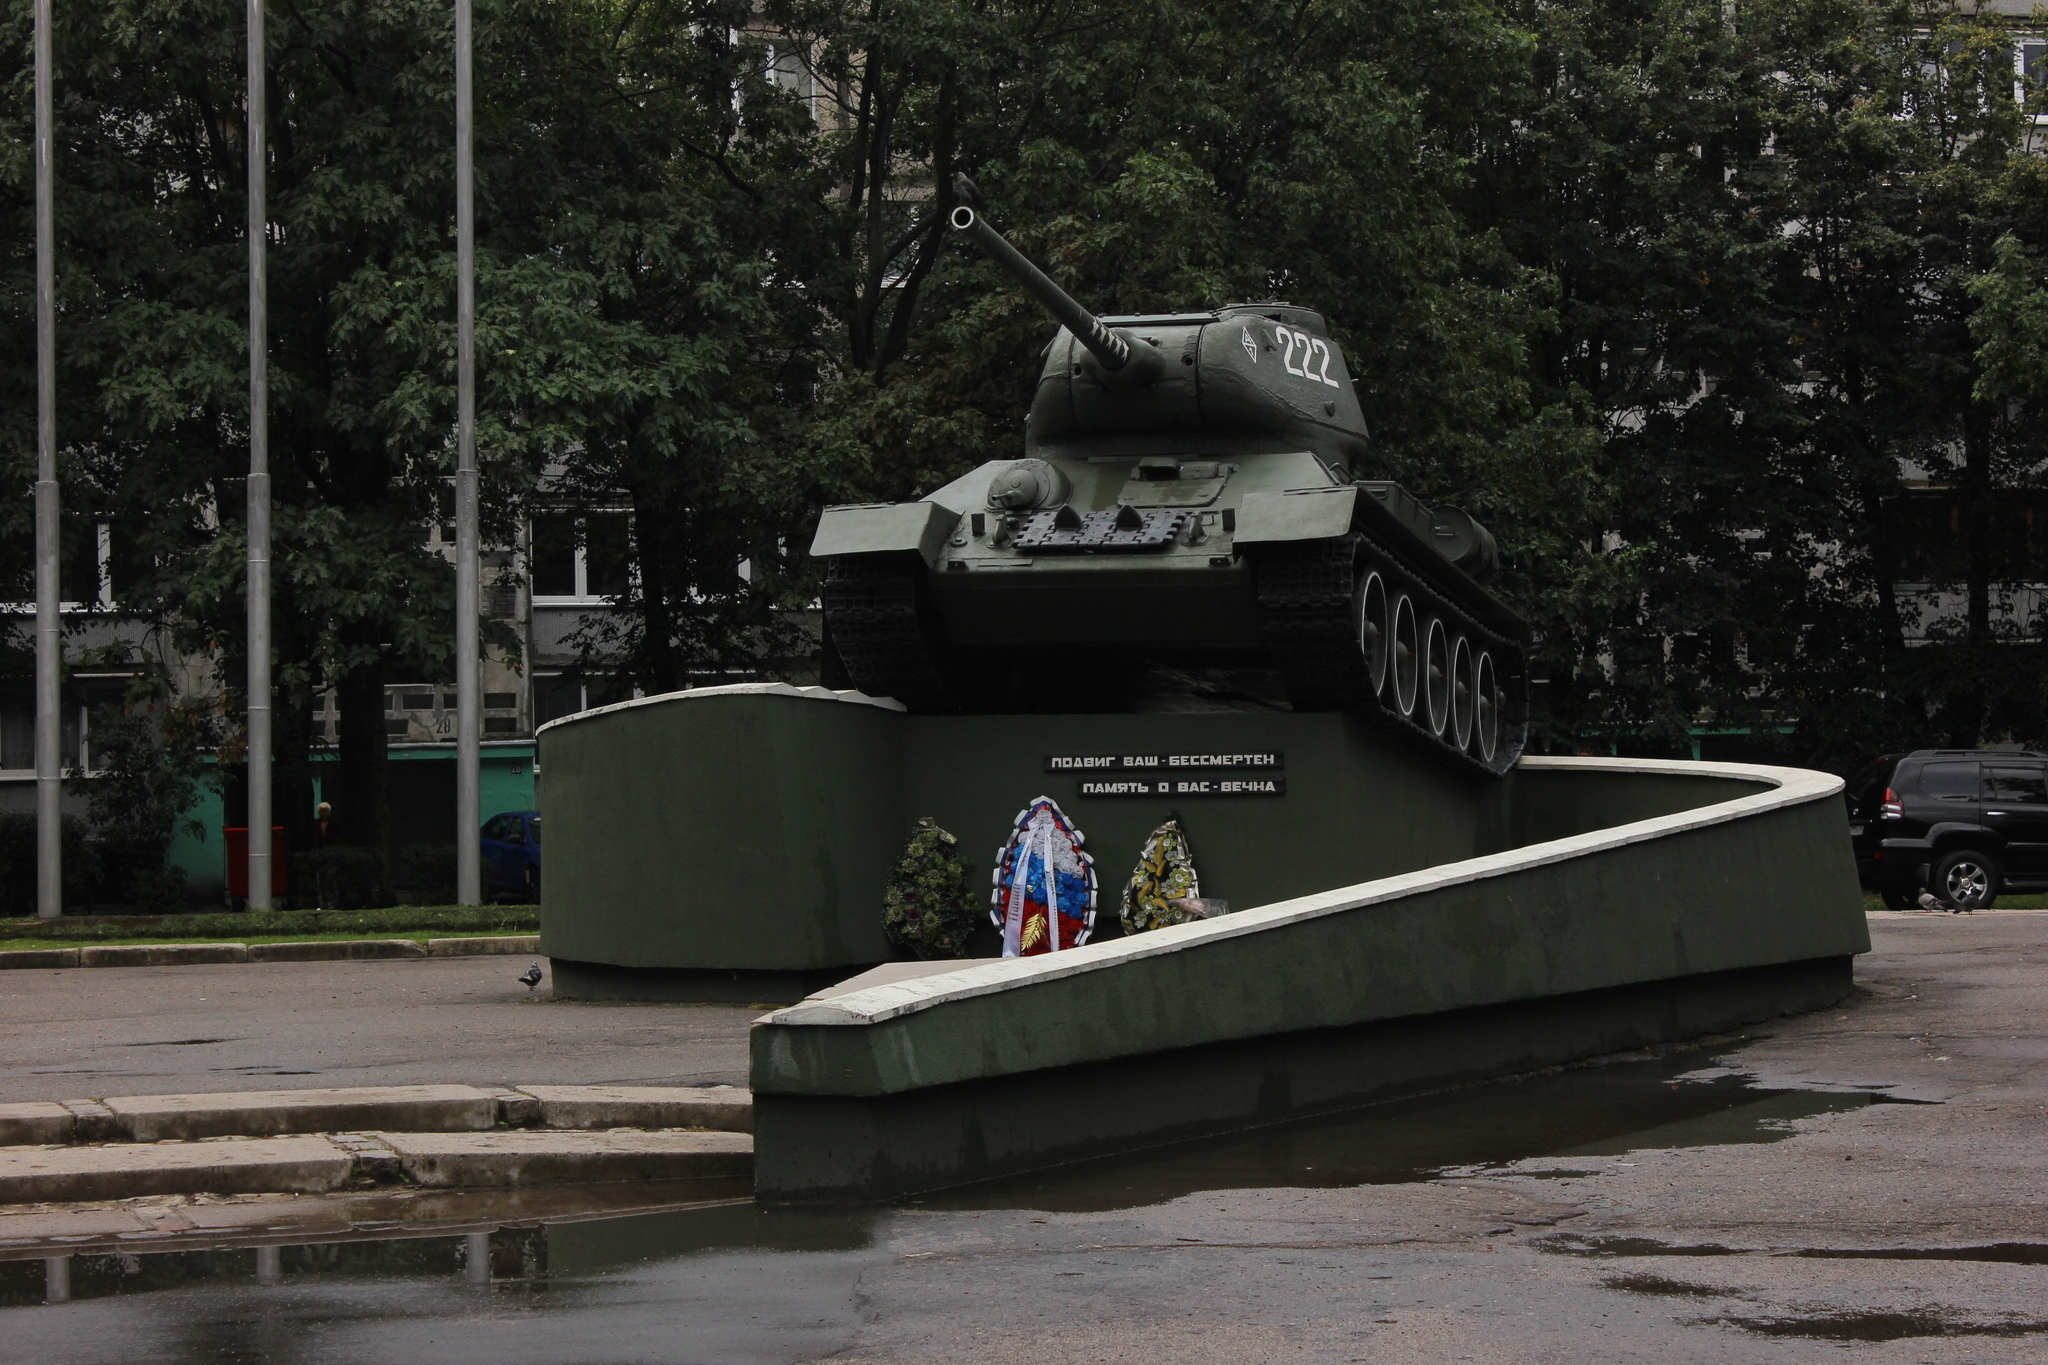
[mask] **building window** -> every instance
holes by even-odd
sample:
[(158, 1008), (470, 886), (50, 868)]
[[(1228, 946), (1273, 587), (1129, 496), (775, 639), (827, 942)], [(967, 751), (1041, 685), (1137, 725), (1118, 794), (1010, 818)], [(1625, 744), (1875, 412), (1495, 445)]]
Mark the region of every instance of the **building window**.
[(580, 512), (558, 511), (537, 513), (533, 516), (528, 559), (529, 582), (536, 603), (594, 603), (623, 595), (630, 586), (630, 515), (623, 512)]
[[(75, 675), (67, 687), (60, 722), (59, 763), (66, 772), (96, 773), (91, 736), (91, 719), (94, 708), (121, 705), (132, 675), (113, 674), (109, 675)], [(0, 701), (0, 770), (13, 775), (33, 774), (35, 767), (35, 710), (32, 696), (18, 694)]]
[(610, 674), (535, 673), (533, 681), (533, 722), (536, 728), (549, 722), (587, 710), (625, 700), (637, 694)]
[[(111, 578), (112, 542), (110, 525), (68, 514), (62, 515), (59, 542), (59, 594), (61, 610), (78, 611), (94, 607), (106, 609), (114, 606), (113, 586)], [(36, 599), (34, 536), (31, 530), (0, 545), (0, 600), (12, 612), (33, 612)]]

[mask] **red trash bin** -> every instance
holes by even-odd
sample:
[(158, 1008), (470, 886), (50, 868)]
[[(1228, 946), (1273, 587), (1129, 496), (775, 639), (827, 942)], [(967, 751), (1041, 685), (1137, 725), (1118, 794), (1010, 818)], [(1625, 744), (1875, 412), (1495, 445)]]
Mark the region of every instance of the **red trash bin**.
[[(248, 829), (244, 827), (224, 827), (223, 831), (227, 861), (227, 887), (231, 897), (246, 900), (248, 895)], [(287, 890), (286, 859), (283, 827), (274, 825), (272, 832), (272, 899), (283, 896)]]

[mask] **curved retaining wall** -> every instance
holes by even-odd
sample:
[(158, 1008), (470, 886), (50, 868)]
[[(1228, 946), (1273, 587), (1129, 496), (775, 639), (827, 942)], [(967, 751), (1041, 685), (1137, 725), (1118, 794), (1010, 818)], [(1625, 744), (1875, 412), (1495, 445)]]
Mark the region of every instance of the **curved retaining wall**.
[[(1837, 779), (1799, 769), (1594, 759), (1524, 759), (1504, 781), (1457, 773), (1344, 715), (1243, 714), (921, 717), (856, 693), (748, 684), (641, 699), (542, 727), (540, 800), (548, 832), (548, 895), (541, 940), (561, 996), (788, 1001), (891, 956), (878, 917), (889, 869), (917, 817), (931, 814), (957, 835), (975, 887), (1019, 807), (1041, 792), (1054, 796), (1087, 834), (1102, 886), (1095, 942), (1053, 955), (976, 965), (798, 1004), (764, 1018), (752, 1035), (759, 1189), (772, 1197), (878, 1198), (1304, 1114), (1709, 1031), (1832, 1002), (1850, 989), (1850, 958), (1869, 947)], [(1089, 797), (1051, 755), (1255, 751), (1283, 753), (1284, 797)], [(1205, 892), (1254, 909), (1132, 938), (1117, 937), (1116, 900), (1148, 830), (1171, 811), (1190, 833)]]
[(1869, 948), (1835, 777), (1792, 769), (1591, 759), (1526, 759), (1511, 781), (1509, 826), (1533, 832), (1572, 831), (1520, 847), (1053, 956), (998, 962), (802, 1004), (765, 1017), (752, 1034), (759, 1190), (792, 1198), (876, 1198), (1295, 1116), (1709, 1031), (1834, 1002), (1850, 989), (1850, 957)]

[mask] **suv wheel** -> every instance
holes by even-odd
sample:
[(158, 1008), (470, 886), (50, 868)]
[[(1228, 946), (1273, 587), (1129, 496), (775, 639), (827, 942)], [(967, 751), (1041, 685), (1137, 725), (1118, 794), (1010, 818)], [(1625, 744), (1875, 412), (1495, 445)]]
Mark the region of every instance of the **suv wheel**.
[(1972, 849), (1961, 849), (1944, 854), (1935, 862), (1930, 879), (1930, 888), (1936, 896), (1944, 898), (1963, 909), (1970, 910), (1988, 907), (1997, 897), (2002, 881), (2002, 873), (1997, 861), (1989, 855)]

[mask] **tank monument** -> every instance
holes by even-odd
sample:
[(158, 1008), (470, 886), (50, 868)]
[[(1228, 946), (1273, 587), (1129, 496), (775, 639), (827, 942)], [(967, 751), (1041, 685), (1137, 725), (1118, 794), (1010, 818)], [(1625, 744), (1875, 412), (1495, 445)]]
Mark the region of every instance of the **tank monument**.
[[(1370, 474), (1367, 430), (1341, 353), (1312, 309), (1270, 302), (1159, 316), (1094, 318), (965, 206), (951, 220), (1058, 320), (1027, 420), (1024, 458), (991, 461), (914, 503), (827, 508), (811, 550), (825, 561), (824, 617), (851, 689), (749, 683), (642, 698), (552, 722), (539, 737), (552, 868), (542, 938), (560, 997), (779, 1002), (753, 1029), (757, 1191), (785, 1199), (877, 1199), (1379, 1100), (1734, 1026), (1839, 1000), (1868, 941), (1836, 778), (1799, 769), (1523, 755), (1528, 715), (1524, 625), (1486, 589), (1499, 554), (1483, 526)], [(943, 919), (973, 901), (969, 957), (904, 962), (904, 895)]]

